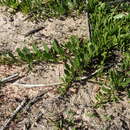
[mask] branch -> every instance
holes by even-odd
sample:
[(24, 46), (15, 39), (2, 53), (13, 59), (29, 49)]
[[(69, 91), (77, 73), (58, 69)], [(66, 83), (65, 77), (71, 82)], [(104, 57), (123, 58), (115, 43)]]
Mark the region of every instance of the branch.
[(63, 83), (62, 81), (61, 83), (57, 83), (47, 84), (27, 84), (19, 83), (15, 83), (12, 85), (20, 86), (25, 88), (29, 88), (42, 87), (48, 87), (62, 85)]
[(16, 73), (12, 75), (7, 77), (0, 80), (0, 82), (4, 83), (17, 79), (19, 75), (20, 74)]
[(28, 36), (36, 33), (42, 30), (43, 28), (44, 30), (44, 27), (40, 27), (36, 29), (34, 29), (30, 31), (25, 34), (25, 37), (29, 37)]

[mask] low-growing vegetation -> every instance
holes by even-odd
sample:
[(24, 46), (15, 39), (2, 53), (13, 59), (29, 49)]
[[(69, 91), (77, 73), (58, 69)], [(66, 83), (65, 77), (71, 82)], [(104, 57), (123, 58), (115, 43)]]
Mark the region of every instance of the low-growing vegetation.
[[(100, 63), (100, 67), (102, 67), (102, 73), (100, 73), (103, 77), (105, 76), (107, 80), (101, 82), (102, 86), (99, 92), (96, 97), (97, 101), (100, 103), (105, 103), (113, 101), (117, 101), (120, 96), (120, 92), (121, 92), (125, 91), (129, 93), (129, 64), (129, 56), (130, 30), (130, 23), (129, 25), (130, 19), (130, 13), (129, 15), (130, 9), (130, 5), (127, 3), (122, 3), (113, 5), (99, 1), (95, 1), (95, 3), (90, 2), (88, 5), (89, 6), (88, 8), (91, 14), (90, 15), (90, 19), (92, 26), (92, 37), (91, 41), (97, 48), (95, 53), (98, 52), (98, 56), (99, 56), (101, 61)], [(108, 67), (107, 71), (105, 68), (108, 66)]]
[[(59, 89), (62, 93), (66, 93), (69, 87), (72, 87), (75, 81), (80, 81), (82, 76), (90, 75), (90, 78), (92, 73), (96, 71), (95, 76), (99, 79), (98, 81), (101, 87), (99, 91), (96, 96), (97, 101), (97, 105), (102, 104), (109, 102), (118, 101), (120, 97), (120, 92), (126, 92), (130, 95), (129, 85), (130, 81), (129, 77), (130, 75), (130, 40), (130, 7), (129, 3), (122, 3), (116, 4), (111, 5), (110, 2), (104, 2), (101, 0), (88, 0), (87, 8), (84, 4), (84, 1), (81, 2), (77, 0), (71, 1), (72, 0), (60, 1), (47, 1), (43, 3), (43, 1), (24, 1), (20, 2), (11, 0), (13, 1), (4, 1), (0, 3), (9, 6), (16, 10), (20, 10), (27, 13), (31, 13), (37, 11), (36, 15), (41, 14), (40, 9), (45, 9), (45, 14), (49, 15), (54, 13), (67, 14), (70, 10), (75, 8), (84, 10), (83, 8), (88, 10), (91, 27), (91, 39), (89, 40), (75, 37), (77, 36), (72, 36), (68, 42), (61, 44), (59, 44), (55, 39), (52, 43), (52, 47), (50, 49), (45, 43), (42, 51), (37, 46), (33, 45), (32, 50), (27, 48), (19, 49), (18, 47), (17, 52), (18, 56), (15, 56), (11, 53), (1, 54), (1, 63), (12, 63), (16, 62), (25, 63), (29, 64), (30, 69), (31, 66), (38, 62), (42, 62), (57, 63), (62, 62), (65, 67), (65, 75), (63, 79), (65, 86)], [(43, 7), (44, 4), (44, 8), (38, 8)]]
[(41, 19), (46, 19), (50, 17), (55, 17), (59, 16), (66, 15), (66, 16), (72, 14), (74, 12), (76, 12), (78, 14), (83, 11), (85, 10), (86, 6), (86, 1), (84, 0), (63, 0), (65, 1), (61, 0), (22, 0), (24, 1), (16, 0), (1, 0), (0, 3), (0, 5), (4, 5), (12, 8), (13, 10), (12, 14), (13, 13), (17, 13), (15, 12), (21, 11), (22, 13), (27, 14), (32, 18), (36, 20)]

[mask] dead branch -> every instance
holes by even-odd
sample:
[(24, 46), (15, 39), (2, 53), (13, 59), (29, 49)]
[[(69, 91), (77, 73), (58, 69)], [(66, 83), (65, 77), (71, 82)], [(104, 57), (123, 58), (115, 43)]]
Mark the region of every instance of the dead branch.
[(25, 88), (29, 88), (42, 87), (48, 87), (62, 85), (63, 83), (64, 82), (59, 83), (45, 84), (24, 84), (16, 82), (17, 83), (12, 84), (18, 86), (20, 86)]
[(27, 32), (24, 36), (27, 37), (30, 35), (31, 35), (40, 31), (45, 28), (43, 27), (39, 27), (39, 28), (31, 30), (32, 31)]
[(19, 75), (20, 74), (16, 73), (14, 74), (0, 80), (3, 84), (4, 83), (17, 79)]

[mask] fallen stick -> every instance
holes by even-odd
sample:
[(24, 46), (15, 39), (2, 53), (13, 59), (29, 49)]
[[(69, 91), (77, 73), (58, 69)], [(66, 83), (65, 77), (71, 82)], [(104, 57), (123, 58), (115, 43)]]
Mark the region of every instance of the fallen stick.
[(101, 69), (99, 69), (97, 70), (91, 74), (92, 75), (80, 77), (80, 80), (75, 80), (77, 81), (84, 80), (88, 80), (89, 79), (93, 76), (97, 74)]
[(48, 87), (62, 85), (63, 83), (64, 82), (59, 83), (45, 84), (27, 84), (17, 83), (17, 82), (12, 85), (20, 86), (26, 88), (30, 88), (43, 87)]
[(12, 75), (7, 77), (0, 80), (0, 82), (4, 83), (17, 79), (19, 75), (20, 74), (16, 73)]
[(18, 111), (19, 113), (24, 106), (25, 106), (28, 101), (28, 99), (26, 97), (16, 109), (11, 116), (6, 122), (5, 120), (5, 124), (0, 128), (0, 130), (6, 130), (14, 119), (18, 113)]
[(23, 36), (28, 37), (30, 35), (34, 34), (42, 30), (43, 29), (45, 28), (43, 27), (39, 27), (39, 28), (31, 30), (31, 31), (28, 32)]

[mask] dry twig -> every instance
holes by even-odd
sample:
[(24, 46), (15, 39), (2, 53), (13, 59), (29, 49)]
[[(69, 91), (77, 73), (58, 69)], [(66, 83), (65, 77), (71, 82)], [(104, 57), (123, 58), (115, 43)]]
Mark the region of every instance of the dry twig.
[(39, 27), (39, 28), (31, 30), (32, 31), (27, 32), (24, 36), (27, 37), (30, 35), (31, 35), (40, 31), (45, 28), (43, 27)]
[(19, 75), (20, 74), (16, 73), (14, 74), (0, 80), (3, 84), (4, 83), (17, 79)]
[(62, 83), (58, 83), (46, 84), (25, 84), (19, 83), (15, 83), (12, 85), (20, 86), (25, 88), (29, 88), (42, 87), (48, 87), (61, 85), (64, 83), (60, 82)]

